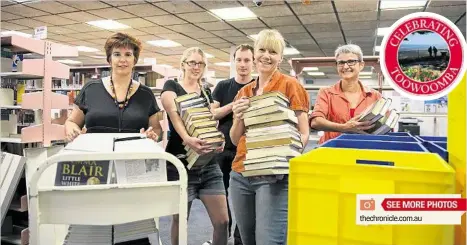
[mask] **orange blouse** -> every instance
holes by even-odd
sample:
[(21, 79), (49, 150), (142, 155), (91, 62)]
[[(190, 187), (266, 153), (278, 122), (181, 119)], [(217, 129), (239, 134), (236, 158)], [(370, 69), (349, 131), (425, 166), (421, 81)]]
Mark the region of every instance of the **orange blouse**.
[[(310, 106), (310, 102), (309, 95), (302, 85), (298, 82), (296, 78), (283, 74), (278, 71), (276, 71), (273, 75), (270, 81), (263, 89), (263, 93), (274, 91), (278, 91), (282, 93), (289, 99), (290, 103), (289, 109), (296, 111), (301, 111), (308, 113)], [(243, 162), (246, 158), (247, 149), (246, 146), (246, 136), (242, 135), (239, 140), (237, 147), (237, 152), (232, 164), (232, 170), (239, 173), (244, 171), (244, 167)], [(255, 96), (254, 91), (256, 88), (258, 83), (256, 80), (243, 87), (238, 93), (234, 100), (235, 101), (243, 96), (250, 97)]]
[[(311, 114), (310, 119), (317, 117), (322, 117), (334, 123), (345, 123), (351, 119), (350, 110), (350, 104), (341, 88), (341, 81), (332, 86), (327, 88), (320, 89), (317, 98), (313, 111)], [(361, 113), (369, 106), (382, 97), (380, 93), (365, 86), (359, 81), (360, 86), (362, 90), (361, 96), (356, 108), (355, 108), (355, 116)], [(319, 144), (323, 143), (340, 135), (342, 133), (336, 132), (325, 132), (323, 136), (319, 139)]]

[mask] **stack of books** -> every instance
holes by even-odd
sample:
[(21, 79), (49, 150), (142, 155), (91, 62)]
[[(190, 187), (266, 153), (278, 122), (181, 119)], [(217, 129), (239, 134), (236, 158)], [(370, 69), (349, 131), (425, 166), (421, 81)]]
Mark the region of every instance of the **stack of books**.
[(196, 93), (191, 93), (175, 98), (175, 103), (179, 114), (184, 124), (188, 134), (193, 137), (206, 141), (210, 146), (211, 152), (206, 154), (201, 155), (192, 149), (188, 145), (184, 145), (187, 152), (186, 159), (188, 163), (187, 168), (192, 169), (200, 168), (210, 162), (215, 155), (214, 150), (219, 147), (222, 146), (225, 140), (223, 135), (217, 128), (218, 124), (217, 120), (213, 120), (213, 116), (209, 108), (209, 100), (204, 96), (200, 96)]
[(245, 170), (242, 175), (246, 177), (251, 176), (278, 175), (289, 173), (289, 160), (301, 154), (303, 147), (300, 134), (297, 128), (298, 120), (293, 110), (289, 109), (290, 100), (281, 93), (275, 91), (256, 96), (250, 98), (250, 106), (245, 113), (243, 117), (246, 129), (246, 145), (247, 151), (246, 158), (244, 162)]
[(70, 245), (87, 244), (89, 245), (112, 244), (112, 226), (110, 225), (103, 226), (95, 225), (69, 225), (69, 232), (65, 238), (63, 245)]
[(358, 121), (362, 122), (367, 121), (374, 125), (372, 128), (365, 131), (366, 133), (376, 135), (381, 135), (386, 134), (395, 128), (400, 116), (395, 109), (390, 110), (390, 106), (392, 101), (390, 98), (382, 98), (377, 101), (367, 108), (365, 110), (360, 116)]
[(149, 219), (147, 220), (137, 221), (123, 224), (115, 225), (113, 232), (114, 237), (113, 244), (116, 245), (151, 245), (150, 236), (158, 237), (158, 231), (154, 219)]

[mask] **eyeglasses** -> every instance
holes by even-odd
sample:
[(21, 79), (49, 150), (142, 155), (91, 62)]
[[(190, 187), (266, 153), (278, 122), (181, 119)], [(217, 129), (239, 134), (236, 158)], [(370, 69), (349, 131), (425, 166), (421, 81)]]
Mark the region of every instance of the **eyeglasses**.
[(189, 61), (188, 61), (184, 62), (184, 63), (191, 67), (196, 67), (197, 65), (201, 68), (203, 68), (207, 65), (203, 62)]
[(353, 66), (360, 62), (359, 60), (351, 60), (343, 61), (345, 60), (340, 60), (336, 62), (337, 66), (344, 66), (346, 64), (349, 66)]
[(134, 57), (133, 53), (125, 53), (123, 56), (121, 53), (117, 52), (113, 53), (112, 52), (112, 57), (115, 59), (121, 60), (122, 59), (129, 60), (134, 59)]

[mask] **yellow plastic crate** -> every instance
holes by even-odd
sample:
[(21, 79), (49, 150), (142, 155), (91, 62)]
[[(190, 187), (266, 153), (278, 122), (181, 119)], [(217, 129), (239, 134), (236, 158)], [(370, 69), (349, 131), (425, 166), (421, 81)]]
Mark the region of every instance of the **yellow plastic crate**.
[[(455, 169), (457, 182), (456, 185), (456, 193), (461, 194), (464, 199), (466, 196), (466, 141), (466, 106), (467, 102), (466, 97), (466, 75), (465, 73), (463, 79), (459, 84), (448, 96), (448, 145), (449, 163)], [(462, 225), (456, 227), (456, 236), (455, 245), (466, 245), (466, 215), (464, 214), (462, 218)]]
[[(340, 148), (327, 148), (321, 147), (290, 160), (289, 193), (288, 236), (288, 245), (454, 245), (454, 226), (442, 225), (378, 225), (362, 226), (356, 225), (356, 194), (455, 194), (455, 171), (438, 155), (433, 153), (383, 150), (371, 150)], [(356, 164), (356, 160), (383, 161), (393, 162), (395, 166)]]

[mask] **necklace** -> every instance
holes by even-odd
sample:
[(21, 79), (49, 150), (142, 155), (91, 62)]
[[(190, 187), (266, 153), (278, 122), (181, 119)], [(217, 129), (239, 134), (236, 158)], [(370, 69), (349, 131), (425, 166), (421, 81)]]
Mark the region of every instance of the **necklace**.
[(110, 86), (112, 91), (112, 95), (111, 95), (114, 100), (115, 104), (121, 109), (126, 107), (128, 104), (128, 100), (129, 102), (130, 95), (133, 89), (133, 84), (131, 79), (128, 87), (125, 99), (123, 102), (118, 102), (112, 77), (110, 79)]

